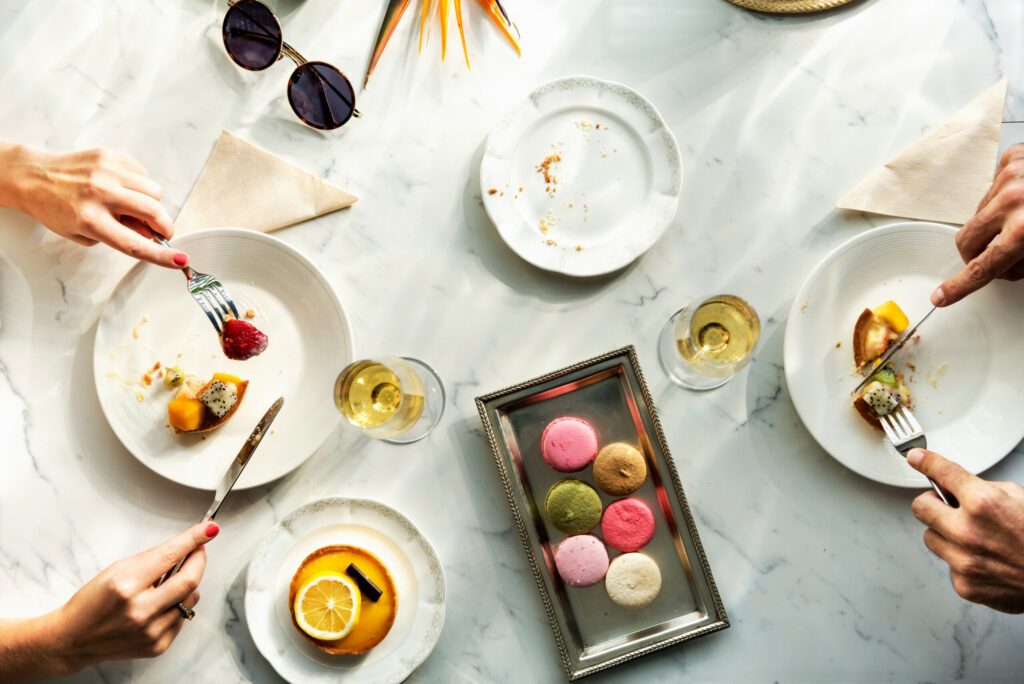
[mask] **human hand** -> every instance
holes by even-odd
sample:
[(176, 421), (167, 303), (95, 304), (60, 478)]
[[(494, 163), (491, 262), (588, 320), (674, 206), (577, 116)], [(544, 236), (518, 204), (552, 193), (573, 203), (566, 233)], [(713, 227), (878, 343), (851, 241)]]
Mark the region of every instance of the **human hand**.
[(101, 149), (55, 154), (22, 146), (0, 146), (0, 205), (11, 206), (31, 215), (53, 232), (79, 244), (90, 246), (102, 242), (128, 255), (166, 267), (179, 269), (188, 264), (188, 256), (182, 252), (162, 246), (153, 241), (149, 229), (166, 239), (173, 235), (173, 226), (166, 211), (160, 203), (161, 189), (140, 164), (128, 155)]
[(966, 223), (956, 235), (956, 245), (966, 265), (959, 273), (942, 283), (932, 294), (931, 301), (936, 306), (942, 307), (955, 303), (997, 278), (1014, 281), (1024, 278), (1024, 143), (1010, 147), (1002, 156), (993, 183), (979, 205), (976, 215)]
[[(54, 616), (53, 633), (73, 671), (100, 661), (155, 656), (165, 652), (184, 625), (184, 617), (176, 605), (181, 602), (190, 609), (199, 601), (198, 587), (206, 566), (205, 544), (219, 533), (216, 523), (208, 521), (182, 532), (162, 544), (116, 562), (104, 570), (79, 590)], [(188, 553), (192, 553), (178, 572), (157, 588), (152, 585)]]
[(917, 449), (910, 451), (907, 458), (911, 466), (930, 477), (959, 500), (960, 508), (949, 508), (931, 490), (915, 498), (912, 505), (913, 515), (928, 527), (924, 534), (924, 542), (931, 551), (949, 565), (954, 589), (963, 599), (1009, 613), (1024, 613), (1024, 486), (1010, 482), (988, 482), (971, 474), (960, 466), (933, 452)]

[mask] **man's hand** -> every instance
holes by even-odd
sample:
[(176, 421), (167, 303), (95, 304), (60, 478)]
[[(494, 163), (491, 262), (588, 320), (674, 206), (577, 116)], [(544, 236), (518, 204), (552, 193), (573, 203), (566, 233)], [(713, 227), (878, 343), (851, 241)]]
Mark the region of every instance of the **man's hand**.
[(997, 278), (1016, 281), (1024, 278), (1024, 143), (1009, 148), (1002, 156), (993, 183), (979, 205), (976, 215), (956, 235), (956, 245), (966, 265), (959, 273), (942, 283), (931, 295), (933, 305), (941, 307), (953, 304)]
[(959, 500), (960, 508), (951, 508), (942, 503), (933, 491), (929, 491), (915, 498), (912, 505), (913, 515), (929, 527), (924, 534), (924, 542), (931, 551), (949, 565), (953, 587), (962, 598), (1008, 613), (1024, 613), (1024, 485), (1008, 482), (988, 482), (971, 474), (958, 465), (932, 452), (916, 449), (908, 453), (908, 461), (912, 467), (929, 476)]
[(173, 226), (167, 212), (160, 203), (161, 187), (147, 175), (140, 163), (127, 155), (100, 149), (62, 154), (55, 154), (23, 146), (0, 145), (0, 206), (10, 206), (29, 214), (54, 233), (79, 244), (90, 246), (102, 242), (130, 256), (170, 268), (180, 269), (189, 262), (185, 253), (159, 245), (151, 239), (152, 232), (166, 239), (172, 236)]

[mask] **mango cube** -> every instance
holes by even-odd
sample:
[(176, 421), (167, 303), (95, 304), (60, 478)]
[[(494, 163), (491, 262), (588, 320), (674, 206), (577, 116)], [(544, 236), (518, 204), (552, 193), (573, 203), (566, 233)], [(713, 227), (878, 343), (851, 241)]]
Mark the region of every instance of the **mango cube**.
[(902, 333), (909, 325), (908, 317), (894, 301), (889, 300), (874, 309), (873, 313), (877, 316), (885, 320), (896, 333)]
[(205, 407), (202, 402), (194, 398), (180, 396), (168, 402), (168, 420), (171, 426), (180, 432), (188, 432), (197, 430), (202, 423)]

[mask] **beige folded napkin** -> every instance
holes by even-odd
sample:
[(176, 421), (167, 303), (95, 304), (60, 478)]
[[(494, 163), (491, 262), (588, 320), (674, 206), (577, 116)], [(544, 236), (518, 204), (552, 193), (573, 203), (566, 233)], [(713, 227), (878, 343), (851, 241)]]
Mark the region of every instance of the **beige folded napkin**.
[(953, 116), (865, 178), (836, 203), (839, 208), (886, 215), (959, 224), (963, 224), (973, 216), (992, 179), (996, 164), (1001, 121), (1007, 83), (1004, 78), (986, 90)]
[(326, 214), (354, 204), (357, 198), (333, 186), (322, 179), (292, 165), (226, 131), (222, 131), (206, 164), (175, 221), (176, 235), (211, 227), (240, 227), (267, 232)]

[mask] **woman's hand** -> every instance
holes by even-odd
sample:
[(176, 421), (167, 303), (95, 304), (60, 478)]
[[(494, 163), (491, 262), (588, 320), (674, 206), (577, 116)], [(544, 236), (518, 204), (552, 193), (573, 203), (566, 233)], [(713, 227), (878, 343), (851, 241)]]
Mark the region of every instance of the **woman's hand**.
[(997, 278), (1016, 281), (1024, 278), (1024, 143), (1009, 148), (1002, 156), (993, 183), (979, 205), (976, 215), (957, 233), (956, 242), (960, 254), (966, 265), (960, 272), (940, 285), (931, 296), (932, 304), (941, 307), (955, 303)]
[(188, 262), (187, 254), (154, 243), (147, 228), (165, 238), (170, 238), (174, 227), (160, 202), (161, 190), (136, 160), (124, 154), (99, 149), (62, 154), (55, 154), (22, 146), (0, 144), (0, 205), (13, 207), (31, 215), (50, 230), (72, 241), (88, 246), (102, 242), (130, 256), (171, 268), (183, 268)]
[(913, 515), (929, 527), (924, 534), (924, 542), (931, 551), (949, 565), (953, 587), (962, 598), (1008, 613), (1024, 613), (1024, 487), (1017, 483), (985, 481), (971, 474), (958, 465), (932, 452), (916, 449), (908, 453), (908, 462), (916, 469), (929, 476), (959, 500), (960, 508), (945, 506), (932, 490), (917, 497), (912, 504)]
[[(185, 619), (177, 606), (180, 601), (190, 609), (199, 601), (198, 587), (206, 566), (205, 544), (219, 533), (219, 527), (210, 520), (183, 532), (160, 545), (116, 562), (87, 583), (63, 606), (52, 613), (29, 620), (0, 622), (0, 680), (7, 681), (32, 677), (68, 674), (104, 660), (152, 657), (165, 652), (182, 628)], [(180, 570), (157, 588), (153, 584), (181, 559), (191, 553)]]

